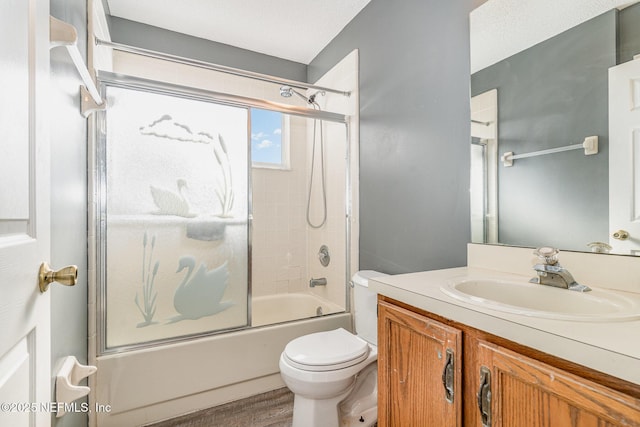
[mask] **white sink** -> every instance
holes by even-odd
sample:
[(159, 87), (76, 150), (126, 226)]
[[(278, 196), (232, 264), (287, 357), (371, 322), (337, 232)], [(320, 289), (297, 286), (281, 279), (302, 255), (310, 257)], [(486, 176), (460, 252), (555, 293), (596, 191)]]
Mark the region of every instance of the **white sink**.
[(607, 321), (627, 321), (640, 319), (640, 295), (619, 292), (601, 289), (593, 289), (588, 292), (579, 292), (526, 282), (480, 278), (482, 279), (465, 278), (451, 281), (441, 287), (442, 292), (461, 301), (495, 310), (522, 315), (562, 320), (598, 322)]

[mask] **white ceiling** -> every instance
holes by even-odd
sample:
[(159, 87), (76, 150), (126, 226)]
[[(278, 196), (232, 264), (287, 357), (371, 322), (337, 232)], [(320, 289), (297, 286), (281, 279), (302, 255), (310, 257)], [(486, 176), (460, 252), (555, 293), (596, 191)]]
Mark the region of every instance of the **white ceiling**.
[(107, 0), (111, 15), (178, 32), (305, 64), (309, 64), (322, 49), (368, 4), (370, 0), (133, 0)]
[(594, 17), (614, 8), (623, 8), (638, 1), (636, 0), (489, 0), (470, 13), (471, 53), (471, 73), (485, 68)]

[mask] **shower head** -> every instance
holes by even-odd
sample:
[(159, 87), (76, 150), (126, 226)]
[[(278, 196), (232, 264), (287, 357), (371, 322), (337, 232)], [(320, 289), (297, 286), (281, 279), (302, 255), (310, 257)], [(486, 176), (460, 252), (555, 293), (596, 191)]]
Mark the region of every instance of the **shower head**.
[(287, 86), (281, 86), (280, 89), (280, 95), (283, 97), (287, 98), (291, 97), (293, 93), (293, 89), (291, 87)]
[(309, 104), (313, 106), (314, 109), (320, 109), (319, 105), (315, 99), (318, 94), (325, 95), (325, 91), (319, 91), (307, 97), (289, 86), (280, 86), (280, 94), (282, 97), (289, 98), (294, 94), (304, 100)]
[(293, 89), (292, 87), (288, 86), (281, 86), (280, 89), (280, 94), (282, 97), (289, 98), (294, 94), (301, 98), (307, 102), (311, 102), (310, 101), (307, 97)]

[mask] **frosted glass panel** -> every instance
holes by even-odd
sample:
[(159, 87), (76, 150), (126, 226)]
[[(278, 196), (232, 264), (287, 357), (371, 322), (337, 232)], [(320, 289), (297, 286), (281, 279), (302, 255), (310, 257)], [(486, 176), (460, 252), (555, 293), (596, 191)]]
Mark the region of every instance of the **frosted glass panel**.
[(248, 322), (248, 147), (247, 110), (243, 108), (117, 87), (107, 86), (106, 140), (105, 144), (106, 204), (106, 281), (104, 292), (106, 307), (106, 347), (110, 348), (246, 326)]

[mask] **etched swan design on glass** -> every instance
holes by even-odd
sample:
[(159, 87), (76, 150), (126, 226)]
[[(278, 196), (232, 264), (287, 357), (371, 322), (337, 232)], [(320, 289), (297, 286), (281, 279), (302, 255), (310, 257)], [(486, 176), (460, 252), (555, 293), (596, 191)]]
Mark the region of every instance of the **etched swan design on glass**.
[(182, 282), (175, 291), (174, 298), (174, 308), (181, 315), (171, 320), (174, 322), (186, 319), (198, 319), (202, 317), (214, 315), (230, 307), (234, 304), (229, 301), (221, 302), (223, 296), (228, 284), (229, 273), (226, 261), (218, 267), (212, 270), (207, 271), (206, 266), (202, 263), (195, 274), (193, 274), (197, 262), (193, 256), (182, 256), (179, 261), (178, 273), (185, 269), (188, 269), (187, 273)]
[(169, 190), (156, 187), (152, 185), (150, 187), (151, 194), (154, 202), (158, 209), (156, 214), (165, 215), (174, 215), (184, 217), (195, 217), (196, 215), (189, 212), (190, 208), (187, 200), (183, 193), (184, 188), (187, 188), (187, 182), (183, 179), (177, 179), (177, 193)]

